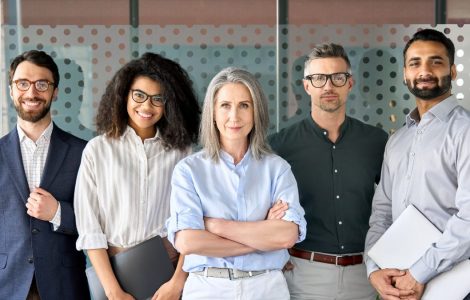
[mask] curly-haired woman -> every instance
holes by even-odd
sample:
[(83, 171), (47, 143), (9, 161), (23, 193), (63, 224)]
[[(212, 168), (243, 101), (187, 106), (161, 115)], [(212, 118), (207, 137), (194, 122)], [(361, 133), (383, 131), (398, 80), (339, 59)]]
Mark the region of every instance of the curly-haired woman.
[[(111, 268), (109, 257), (128, 248), (135, 246), (157, 235), (166, 236), (164, 221), (169, 217), (170, 181), (174, 165), (191, 152), (191, 144), (197, 141), (200, 118), (200, 109), (192, 88), (190, 78), (180, 65), (157, 54), (147, 53), (141, 57), (126, 64), (115, 74), (108, 85), (99, 105), (97, 120), (97, 130), (101, 134), (90, 141), (85, 148), (77, 180), (74, 205), (79, 236), (77, 243), (77, 249), (85, 249), (109, 299), (134, 299), (131, 295), (126, 293), (119, 284)], [(172, 299), (179, 299), (187, 275), (181, 270), (182, 260), (181, 256), (176, 271), (172, 279), (161, 287), (154, 295), (154, 300), (164, 296)], [(167, 248), (174, 251), (171, 256), (176, 264), (177, 254), (165, 238)]]

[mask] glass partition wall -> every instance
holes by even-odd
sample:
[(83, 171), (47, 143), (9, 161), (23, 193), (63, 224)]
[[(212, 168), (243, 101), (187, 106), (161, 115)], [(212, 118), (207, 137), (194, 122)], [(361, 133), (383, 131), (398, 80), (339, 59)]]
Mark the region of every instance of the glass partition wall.
[[(44, 50), (52, 55), (58, 64), (61, 76), (58, 98), (52, 109), (54, 121), (62, 128), (88, 140), (95, 135), (94, 118), (98, 104), (107, 82), (124, 63), (149, 51), (177, 60), (189, 73), (201, 102), (210, 79), (221, 69), (228, 66), (240, 66), (255, 74), (260, 81), (268, 97), (270, 110), (270, 132), (274, 132), (310, 115), (310, 101), (302, 86), (304, 58), (316, 44), (326, 42), (340, 43), (345, 47), (351, 60), (355, 84), (347, 103), (347, 113), (351, 116), (391, 132), (402, 126), (405, 116), (414, 106), (414, 99), (403, 83), (403, 66), (402, 51), (405, 43), (418, 29), (431, 27), (432, 17), (421, 16), (421, 21), (430, 23), (409, 25), (377, 25), (373, 24), (327, 25), (321, 11), (312, 9), (319, 17), (312, 16), (311, 21), (320, 20), (315, 24), (305, 23), (310, 19), (298, 15), (303, 2), (307, 8), (309, 1), (291, 1), (283, 8), (289, 10), (284, 21), (292, 20), (291, 24), (278, 25), (279, 8), (273, 0), (262, 0), (250, 6), (248, 1), (240, 1), (230, 9), (225, 1), (216, 1), (217, 5), (211, 8), (210, 18), (201, 16), (207, 7), (198, 7), (197, 3), (208, 3), (214, 1), (129, 1), (119, 0), (110, 5), (110, 1), (60, 1), (60, 3), (75, 3), (74, 12), (66, 12), (75, 23), (99, 20), (99, 11), (107, 10), (100, 25), (64, 25), (60, 19), (46, 25), (47, 18), (29, 17), (36, 1), (2, 1), (3, 19), (1, 30), (0, 136), (6, 134), (16, 122), (16, 113), (9, 97), (7, 72), (11, 59), (23, 51), (34, 49)], [(455, 42), (458, 78), (453, 85), (453, 91), (463, 106), (470, 108), (470, 92), (464, 82), (469, 82), (470, 55), (469, 25), (438, 25), (434, 27), (446, 33)], [(129, 14), (132, 9), (139, 9), (134, 15), (140, 16), (140, 25), (131, 27)], [(89, 3), (93, 9), (81, 12), (76, 3)], [(180, 5), (182, 12), (171, 25), (171, 15)], [(21, 14), (10, 6), (23, 2)], [(149, 8), (156, 3), (161, 3), (159, 10)], [(58, 1), (40, 1), (45, 6)], [(152, 20), (159, 25), (148, 24)], [(331, 5), (339, 5), (334, 0)]]

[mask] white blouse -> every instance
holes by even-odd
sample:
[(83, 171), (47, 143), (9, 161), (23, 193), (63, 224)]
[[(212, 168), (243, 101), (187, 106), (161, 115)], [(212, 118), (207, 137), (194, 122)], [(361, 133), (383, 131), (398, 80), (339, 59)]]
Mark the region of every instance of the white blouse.
[(98, 136), (90, 140), (83, 152), (81, 164), (78, 174), (74, 198), (74, 206), (79, 237), (76, 244), (77, 250), (108, 248), (108, 245), (127, 248), (134, 246), (157, 235), (166, 236), (165, 220), (170, 216), (170, 195), (171, 187), (170, 183), (173, 170), (177, 162), (192, 152), (190, 146), (184, 151), (176, 150), (164, 151), (158, 132), (154, 138), (142, 140), (129, 125), (123, 135), (117, 139), (109, 138), (103, 135)]

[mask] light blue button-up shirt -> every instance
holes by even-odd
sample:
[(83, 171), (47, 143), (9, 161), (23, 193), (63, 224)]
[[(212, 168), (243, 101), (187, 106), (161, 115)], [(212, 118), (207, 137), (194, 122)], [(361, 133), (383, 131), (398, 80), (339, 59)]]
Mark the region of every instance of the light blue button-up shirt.
[[(173, 245), (176, 232), (187, 229), (205, 229), (203, 217), (223, 218), (228, 220), (247, 221), (257, 221), (266, 219), (268, 211), (277, 200), (281, 199), (288, 203), (289, 207), (283, 219), (296, 223), (299, 227), (298, 243), (305, 238), (306, 226), (303, 209), (300, 205), (297, 185), (288, 163), (280, 157), (273, 154), (265, 156), (259, 160), (254, 159), (249, 150), (236, 166), (231, 156), (222, 150), (218, 164), (206, 156), (203, 150), (184, 159), (177, 164), (174, 170), (172, 180), (171, 207), (171, 217), (167, 220), (168, 238)], [(272, 251), (259, 251), (239, 256), (218, 258), (192, 254), (185, 256), (183, 269), (188, 272), (200, 271), (205, 267), (233, 268), (248, 271), (253, 271), (271, 269), (282, 269), (289, 257), (287, 249)]]
[[(370, 249), (391, 224), (409, 204), (413, 204), (443, 233), (442, 237), (427, 250), (424, 254), (409, 270), (415, 279), (422, 283), (426, 283), (435, 276), (451, 268), (454, 264), (470, 257), (470, 113), (458, 104), (452, 96), (434, 106), (419, 119), (417, 109), (413, 110), (406, 118), (406, 125), (391, 136), (386, 147), (382, 169), (381, 180), (375, 192), (369, 230), (366, 240), (366, 252)], [(366, 262), (369, 274), (379, 268), (367, 257)]]

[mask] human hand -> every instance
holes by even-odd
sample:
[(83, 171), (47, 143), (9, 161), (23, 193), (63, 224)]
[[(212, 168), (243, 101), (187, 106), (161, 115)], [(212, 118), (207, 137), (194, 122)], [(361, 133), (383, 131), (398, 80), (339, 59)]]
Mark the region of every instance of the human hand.
[(291, 261), (287, 261), (287, 262), (284, 266), (282, 270), (283, 272), (290, 271), (294, 269), (294, 266)]
[(406, 270), (404, 275), (394, 278), (395, 283), (395, 287), (401, 290), (411, 290), (415, 293), (411, 295), (406, 297), (402, 297), (402, 299), (409, 299), (420, 300), (424, 292), (424, 284), (422, 284), (415, 280), (415, 279), (409, 271), (410, 270)]
[(121, 289), (108, 293), (107, 292), (106, 296), (108, 299), (109, 300), (135, 300), (135, 298), (131, 295), (125, 292)]
[(43, 189), (38, 187), (33, 190), (30, 194), (26, 204), (27, 214), (35, 218), (45, 221), (51, 221), (55, 215), (57, 211), (58, 207), (58, 201), (54, 197), (54, 196), (47, 191)]
[(224, 219), (218, 218), (204, 217), (204, 222), (205, 230), (214, 234), (219, 235), (220, 231), (224, 229), (221, 229), (221, 228), (226, 220)]
[(371, 284), (377, 291), (382, 299), (387, 300), (398, 300), (404, 297), (412, 295), (415, 292), (411, 290), (401, 290), (395, 287), (394, 288), (395, 280), (398, 278), (405, 275), (405, 272), (397, 269), (383, 269), (372, 272), (369, 277), (369, 280)]
[(271, 208), (270, 208), (266, 217), (266, 220), (277, 219), (281, 219), (285, 214), (288, 208), (288, 204), (287, 202), (283, 202), (280, 198), (279, 200), (275, 202)]
[(176, 300), (180, 299), (184, 285), (184, 280), (182, 284), (178, 282), (172, 278), (172, 279), (162, 285), (155, 293), (152, 298), (152, 300)]

